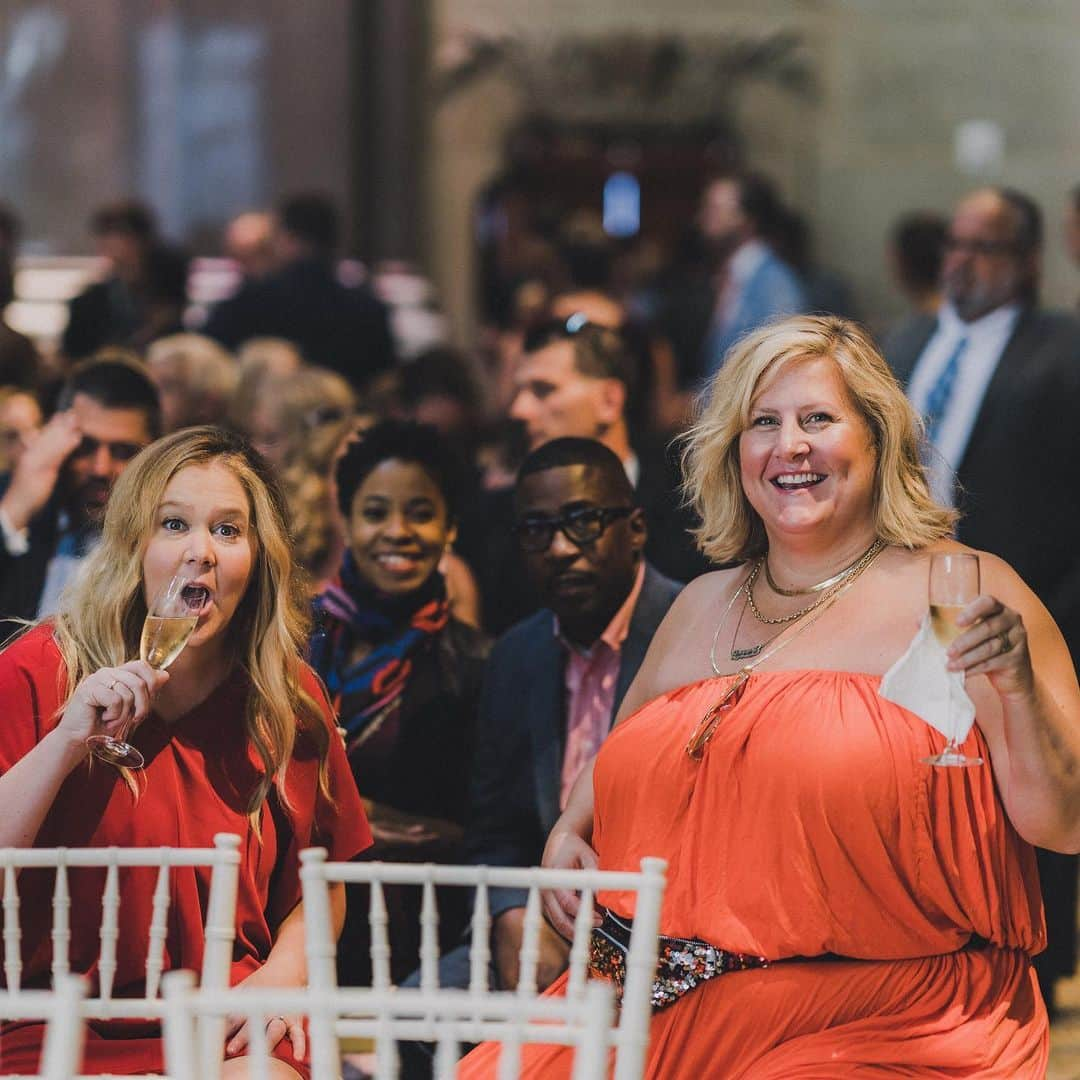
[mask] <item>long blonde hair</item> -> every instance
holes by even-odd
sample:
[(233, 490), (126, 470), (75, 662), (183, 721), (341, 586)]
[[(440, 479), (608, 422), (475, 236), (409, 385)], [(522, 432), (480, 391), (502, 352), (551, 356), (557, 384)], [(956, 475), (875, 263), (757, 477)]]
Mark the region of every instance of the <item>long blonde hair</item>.
[(685, 435), (682, 457), (686, 500), (698, 510), (702, 524), (694, 531), (701, 551), (717, 563), (744, 560), (763, 553), (768, 545), (763, 523), (742, 491), (738, 438), (748, 425), (752, 402), (758, 394), (787, 364), (821, 358), (832, 360), (847, 392), (870, 431), (875, 455), (874, 510), (877, 535), (887, 542), (913, 549), (950, 535), (957, 519), (956, 512), (933, 501), (919, 454), (922, 425), (882, 356), (861, 326), (835, 316), (799, 316), (770, 323), (738, 341), (700, 399), (696, 421)]
[(117, 666), (138, 655), (139, 639), (146, 612), (141, 563), (163, 494), (172, 477), (186, 467), (214, 463), (229, 468), (247, 493), (255, 542), (253, 571), (244, 596), (228, 627), (229, 646), (251, 683), (244, 719), (246, 732), (265, 770), (249, 801), (248, 813), (256, 815), (274, 785), (285, 802), (284, 775), (293, 752), (298, 730), (303, 730), (319, 754), (319, 789), (329, 798), (327, 763), (330, 733), (317, 703), (301, 686), (302, 654), (309, 628), (306, 600), (293, 566), (285, 505), (278, 483), (264, 462), (241, 437), (215, 427), (188, 428), (151, 444), (133, 459), (114, 486), (105, 515), (102, 538), (73, 583), (62, 595), (54, 629), (67, 672), (66, 701), (83, 678), (104, 666)]

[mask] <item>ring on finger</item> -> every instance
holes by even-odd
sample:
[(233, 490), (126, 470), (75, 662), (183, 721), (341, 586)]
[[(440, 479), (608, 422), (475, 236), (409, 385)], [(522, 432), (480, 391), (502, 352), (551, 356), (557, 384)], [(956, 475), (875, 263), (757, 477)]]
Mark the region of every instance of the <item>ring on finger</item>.
[(118, 683), (118, 679), (113, 679), (107, 687), (108, 691), (112, 692)]
[(1012, 649), (1013, 645), (1009, 637), (1008, 629), (1002, 631), (997, 635), (1001, 645), (1000, 654), (1002, 655), (1008, 652)]
[(288, 1029), (289, 1024), (285, 1017), (280, 1015), (276, 1015), (271, 1017), (267, 1022), (266, 1026), (267, 1028), (276, 1020), (280, 1020)]

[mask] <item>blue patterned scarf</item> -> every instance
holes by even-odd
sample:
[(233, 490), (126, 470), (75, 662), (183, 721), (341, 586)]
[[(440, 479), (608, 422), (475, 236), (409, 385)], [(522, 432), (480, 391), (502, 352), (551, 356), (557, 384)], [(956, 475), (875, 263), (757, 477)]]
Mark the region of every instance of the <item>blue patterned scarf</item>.
[[(310, 662), (326, 684), (341, 724), (346, 731), (346, 745), (350, 748), (381, 711), (402, 696), (412, 670), (414, 656), (427, 647), (448, 623), (449, 612), (443, 575), (436, 570), (419, 589), (403, 597), (389, 598), (375, 592), (361, 578), (351, 552), (347, 551), (338, 577), (314, 601), (317, 628), (310, 645)], [(351, 665), (348, 658), (359, 643), (368, 643), (372, 650)]]

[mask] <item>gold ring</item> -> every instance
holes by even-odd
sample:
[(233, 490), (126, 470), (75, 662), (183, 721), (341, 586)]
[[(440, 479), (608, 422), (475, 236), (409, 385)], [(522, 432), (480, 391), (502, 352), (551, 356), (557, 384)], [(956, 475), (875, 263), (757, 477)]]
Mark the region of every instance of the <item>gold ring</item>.
[(1010, 651), (1014, 644), (1010, 640), (1008, 631), (1007, 629), (999, 632), (998, 637), (1001, 643), (1001, 653), (1002, 655)]

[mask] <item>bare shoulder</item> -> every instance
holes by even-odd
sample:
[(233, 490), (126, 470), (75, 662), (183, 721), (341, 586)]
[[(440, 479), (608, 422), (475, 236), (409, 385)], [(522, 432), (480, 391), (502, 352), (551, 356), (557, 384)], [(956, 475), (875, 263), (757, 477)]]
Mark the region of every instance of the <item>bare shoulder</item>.
[(707, 678), (713, 674), (709, 661), (709, 651), (713, 632), (726, 604), (745, 577), (745, 567), (739, 566), (705, 574), (691, 581), (678, 596), (655, 634), (645, 658), (620, 708), (618, 719), (624, 718), (645, 703), (673, 689)]

